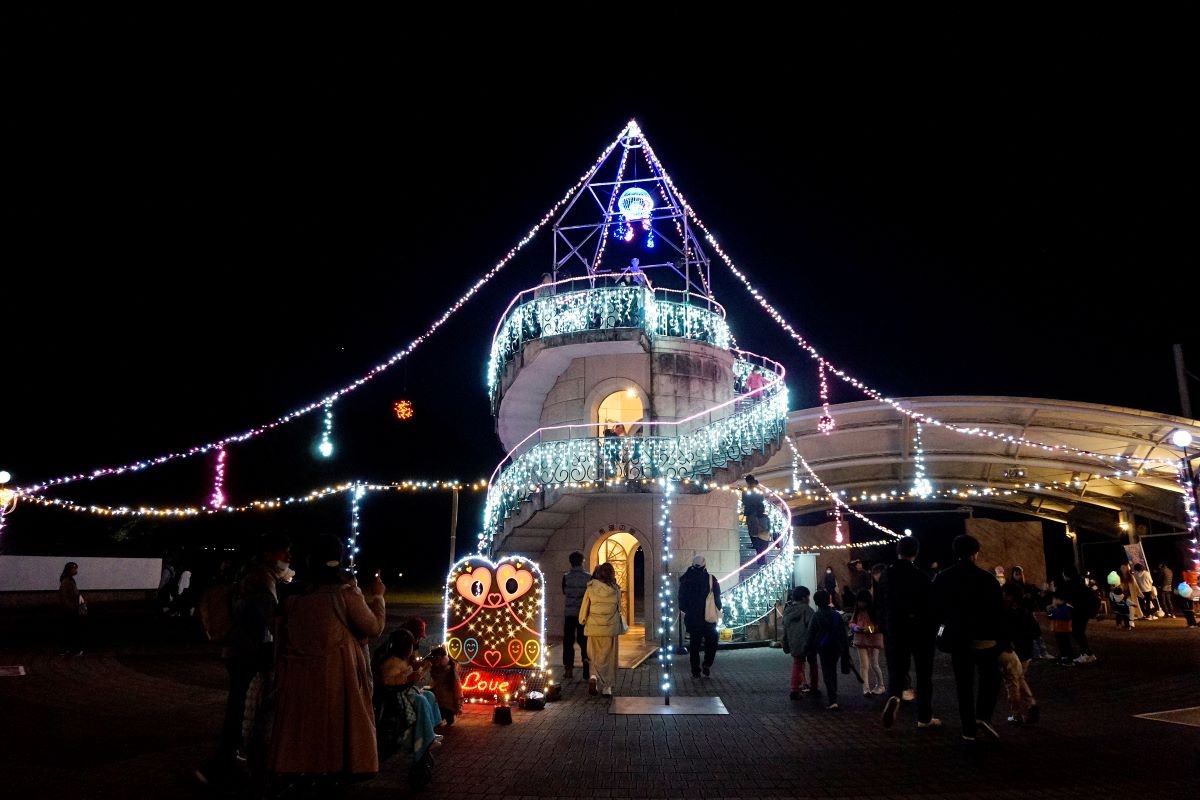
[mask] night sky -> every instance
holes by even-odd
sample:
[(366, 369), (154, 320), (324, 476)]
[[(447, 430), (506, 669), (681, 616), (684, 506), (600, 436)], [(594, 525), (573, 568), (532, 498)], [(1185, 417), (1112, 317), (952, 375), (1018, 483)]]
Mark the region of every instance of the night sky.
[[(741, 268), (826, 356), (888, 395), (995, 394), (1068, 399), (1180, 413), (1171, 344), (1183, 343), (1192, 373), (1200, 373), (1195, 246), (1195, 131), (1183, 51), (1162, 37), (1173, 25), (1076, 21), (1003, 34), (950, 23), (911, 31), (803, 31), (782, 46), (738, 37), (736, 59), (715, 42), (674, 78), (669, 53), (647, 49), (648, 77), (544, 45), (518, 59), (435, 36), (436, 63), (404, 43), (338, 51), (250, 33), (227, 47), (210, 40), (146, 42), (136, 24), (35, 18), (12, 66), (2, 125), (6, 140), (3, 329), (7, 355), (0, 392), (0, 464), (20, 484), (160, 455), (262, 424), (345, 385), (416, 337), (503, 255), (585, 170), (630, 117), (637, 119), (675, 180)], [(320, 413), (229, 450), (229, 502), (301, 492), (336, 481), (486, 477), (500, 456), (483, 382), (492, 328), (513, 294), (535, 283), (551, 261), (547, 231), (413, 356), (336, 405), (333, 460), (314, 458)], [(284, 514), (130, 526), (26, 505), (8, 518), (7, 552), (153, 552), (241, 542), (256, 531), (278, 526), (302, 540), (320, 529), (345, 531), (347, 504), (339, 499)], [(369, 498), (363, 512), (364, 548), (386, 569), (420, 582), (445, 570), (449, 498), (438, 496)], [(211, 460), (196, 458), (148, 473), (62, 487), (54, 495), (109, 504), (200, 504), (210, 493)], [(716, 258), (713, 282), (741, 345), (787, 364), (794, 409), (818, 403), (810, 361), (755, 307)], [(480, 519), (478, 496), (463, 499), (459, 552), (474, 542)], [(414, 401), (416, 419), (398, 423), (389, 406), (400, 397)], [(833, 384), (832, 402), (861, 400), (846, 384)]]

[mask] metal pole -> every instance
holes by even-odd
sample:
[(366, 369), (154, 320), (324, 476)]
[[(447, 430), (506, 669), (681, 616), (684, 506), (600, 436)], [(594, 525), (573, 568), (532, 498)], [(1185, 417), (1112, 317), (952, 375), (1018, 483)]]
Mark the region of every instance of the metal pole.
[(1182, 348), (1181, 344), (1173, 345), (1177, 382), (1180, 401), (1183, 416), (1192, 420), (1192, 413), (1189, 394), (1188, 390), (1186, 369), (1184, 363)]
[(450, 537), (450, 566), (452, 569), (456, 559), (456, 540), (458, 509), (459, 490), (456, 486), (452, 492), (451, 526)]

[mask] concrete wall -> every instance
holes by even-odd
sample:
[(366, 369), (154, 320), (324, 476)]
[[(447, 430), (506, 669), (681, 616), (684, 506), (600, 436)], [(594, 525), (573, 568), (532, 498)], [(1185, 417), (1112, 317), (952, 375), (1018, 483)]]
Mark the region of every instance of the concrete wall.
[(1042, 526), (1038, 520), (1008, 522), (979, 518), (967, 518), (966, 523), (966, 532), (980, 541), (981, 550), (976, 563), (981, 567), (990, 571), (997, 566), (1002, 566), (1006, 577), (1013, 565), (1023, 566), (1026, 583), (1040, 586), (1047, 579)]
[(99, 590), (158, 590), (163, 561), (159, 558), (119, 558), (60, 556), (0, 556), (0, 592), (57, 591), (64, 564), (73, 561), (80, 565), (76, 581), (80, 591)]
[[(731, 399), (733, 395), (732, 354), (714, 347), (693, 341), (660, 338), (656, 341), (651, 355), (637, 353), (588, 356), (573, 359), (546, 396), (540, 416), (540, 426), (546, 426), (597, 422), (595, 416), (600, 402), (610, 393), (628, 388), (637, 390), (646, 408), (646, 418), (667, 421), (682, 419)], [(719, 419), (732, 414), (731, 405), (712, 414), (712, 419)], [(707, 417), (688, 425), (684, 431), (709, 423)]]
[[(560, 636), (563, 611), (561, 576), (569, 567), (568, 555), (575, 549), (585, 554), (585, 568), (594, 568), (597, 546), (615, 530), (628, 531), (636, 537), (644, 552), (644, 577), (641, 607), (647, 611), (647, 636), (654, 639), (657, 625), (657, 593), (661, 560), (658, 523), (661, 506), (661, 493), (599, 493), (589, 498), (587, 506), (575, 514), (553, 535), (540, 555), (529, 554), (541, 565), (547, 581), (546, 614), (548, 635)], [(672, 546), (671, 571), (677, 576), (686, 570), (695, 554), (704, 553), (711, 573), (720, 578), (738, 567), (737, 496), (730, 492), (715, 491), (703, 494), (677, 494), (673, 496), (671, 516)], [(727, 583), (737, 582), (736, 576)]]

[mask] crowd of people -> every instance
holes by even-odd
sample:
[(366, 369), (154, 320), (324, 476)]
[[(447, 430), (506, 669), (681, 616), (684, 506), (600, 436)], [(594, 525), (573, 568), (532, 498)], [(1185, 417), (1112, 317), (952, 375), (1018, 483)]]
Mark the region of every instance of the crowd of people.
[[(1097, 662), (1087, 636), (1088, 625), (1104, 611), (1104, 597), (1094, 581), (1070, 567), (1041, 587), (1028, 583), (1023, 568), (985, 570), (977, 564), (980, 547), (976, 539), (964, 534), (953, 541), (955, 564), (945, 569), (916, 567), (919, 543), (912, 536), (899, 539), (895, 564), (866, 566), (860, 559), (849, 562), (849, 582), (840, 588), (832, 567), (825, 569), (818, 591), (796, 586), (783, 612), (782, 646), (792, 657), (790, 696), (794, 701), (817, 692), (818, 662), (829, 710), (838, 710), (838, 674), (857, 673), (865, 696), (887, 695), (881, 714), (883, 726), (892, 727), (904, 700), (915, 700), (917, 728), (941, 727), (932, 709), (932, 667), (936, 650), (950, 654), (963, 740), (999, 739), (992, 720), (1002, 685), (1007, 696), (1009, 724), (1037, 724), (1042, 710), (1027, 679), (1032, 660), (1047, 659), (1068, 667)], [(1119, 627), (1133, 627), (1133, 618), (1156, 619), (1182, 612), (1195, 627), (1191, 587), (1185, 582), (1173, 588), (1171, 570), (1163, 564), (1156, 582), (1143, 564), (1124, 565), (1109, 575), (1109, 606)], [(1035, 613), (1045, 612), (1057, 655), (1048, 653)], [(880, 652), (887, 667), (886, 684), (880, 664)], [(851, 662), (850, 651), (857, 650), (858, 669)]]
[(225, 583), (211, 587), (198, 604), (210, 638), (222, 643), (222, 659), (229, 677), (229, 691), (217, 751), (194, 771), (199, 782), (224, 790), (238, 788), (261, 791), (263, 795), (332, 796), (348, 783), (376, 775), (381, 761), (402, 750), (413, 757), (413, 780), (427, 780), (433, 765), (431, 751), (442, 743), (436, 728), (452, 725), (463, 704), (457, 670), (444, 649), (435, 647), (423, 658), (420, 653), (426, 623), (418, 617), (409, 618), (372, 654), (368, 644), (382, 635), (386, 626), (385, 588), (378, 573), (361, 585), (348, 569), (341, 540), (331, 535), (318, 538), (301, 573), (292, 571), (290, 542), (282, 535), (268, 534), (259, 539), (256, 556)]

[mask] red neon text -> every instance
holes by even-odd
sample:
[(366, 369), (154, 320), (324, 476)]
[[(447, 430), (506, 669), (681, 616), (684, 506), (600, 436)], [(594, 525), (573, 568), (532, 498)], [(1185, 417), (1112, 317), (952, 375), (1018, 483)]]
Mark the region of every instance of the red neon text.
[(461, 685), (464, 692), (490, 692), (503, 694), (509, 693), (510, 681), (506, 676), (486, 676), (479, 671), (472, 671), (467, 674), (463, 680)]

